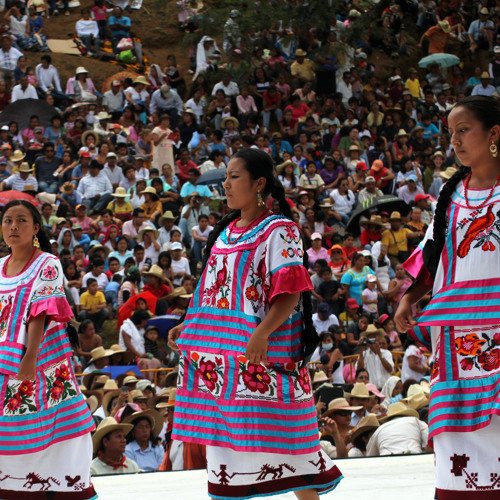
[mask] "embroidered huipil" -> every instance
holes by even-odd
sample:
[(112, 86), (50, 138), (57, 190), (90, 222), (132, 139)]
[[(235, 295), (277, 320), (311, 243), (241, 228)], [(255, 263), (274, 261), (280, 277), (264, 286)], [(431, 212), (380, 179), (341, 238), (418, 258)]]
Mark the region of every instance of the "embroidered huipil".
[[(73, 315), (65, 296), (63, 285), (63, 273), (59, 261), (50, 254), (42, 252), (22, 274), (10, 277), (5, 275), (5, 264), (8, 257), (0, 259), (0, 402), (0, 456), (24, 454), (40, 451), (54, 443), (59, 442), (89, 433), (94, 427), (92, 417), (78, 387), (71, 365), (72, 350), (68, 338), (64, 322), (69, 321)], [(14, 379), (27, 346), (27, 331), (29, 319), (36, 316), (42, 311), (46, 312), (45, 332), (38, 352), (35, 382)]]
[(180, 366), (174, 423), (173, 439), (230, 448), (237, 451), (281, 453), (298, 455), (319, 450), (317, 422), (307, 368), (299, 366), (302, 356), (301, 339), (303, 320), (301, 301), (283, 324), (268, 339), (268, 366), (249, 363), (244, 356), (247, 344), (254, 330), (265, 317), (276, 296), (283, 293), (294, 293), (313, 289), (309, 276), (302, 263), (303, 251), (298, 225), (282, 216), (273, 215), (262, 218), (253, 228), (226, 227), (214, 244), (209, 261), (202, 275), (188, 311), (178, 343), (181, 350)]
[[(423, 264), (423, 249), (428, 238), (432, 238), (433, 227), (432, 223), (424, 239), (404, 265), (411, 275), (433, 287), (433, 298), (418, 319), (418, 326), (410, 333), (421, 342), (431, 344), (435, 358), (431, 381), (431, 392), (429, 422), (430, 439), (443, 432), (462, 432), (473, 431), (488, 425), (493, 414), (500, 414), (500, 187), (496, 187), (490, 201), (484, 208), (468, 209), (465, 203), (463, 182), (453, 194), (448, 210), (449, 229), (434, 282)], [(479, 205), (488, 197), (489, 190), (472, 190), (468, 189), (469, 204), (473, 207)]]

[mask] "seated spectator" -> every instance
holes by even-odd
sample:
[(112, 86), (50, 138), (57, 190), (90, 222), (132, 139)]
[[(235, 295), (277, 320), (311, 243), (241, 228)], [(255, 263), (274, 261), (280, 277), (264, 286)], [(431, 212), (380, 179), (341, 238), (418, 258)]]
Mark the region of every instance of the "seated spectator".
[(91, 474), (95, 476), (101, 475), (131, 473), (135, 473), (139, 472), (139, 467), (135, 462), (124, 455), (127, 443), (126, 436), (133, 428), (133, 424), (118, 423), (113, 417), (108, 416), (99, 424), (92, 439), (93, 443), (93, 451), (96, 456), (91, 464)]
[(349, 458), (357, 458), (366, 456), (366, 448), (369, 441), (374, 432), (380, 425), (378, 420), (375, 414), (372, 413), (367, 416), (362, 418), (356, 427), (352, 431), (351, 440), (354, 446), (349, 450), (348, 454)]
[(104, 370), (108, 365), (109, 367), (110, 358), (114, 353), (114, 351), (105, 349), (101, 346), (96, 348), (91, 351), (91, 356), (87, 366), (83, 372), (84, 374), (88, 374), (93, 372), (97, 370)]
[(80, 301), (80, 312), (78, 317), (79, 321), (83, 321), (89, 318), (94, 323), (98, 334), (102, 332), (102, 326), (105, 320), (108, 319), (109, 313), (108, 309), (106, 307), (106, 301), (103, 292), (98, 290), (98, 281), (94, 278), (87, 278), (85, 285), (87, 289), (81, 296)]
[(33, 85), (29, 84), (27, 75), (24, 75), (19, 78), (19, 83), (13, 87), (12, 92), (11, 102), (15, 102), (19, 100), (26, 99), (38, 99), (38, 95), (36, 89)]
[(321, 303), (318, 307), (318, 312), (313, 315), (312, 319), (315, 327), (317, 331), (322, 332), (327, 331), (331, 325), (339, 325), (338, 319), (335, 315), (330, 312), (330, 308), (327, 303)]
[[(91, 18), (91, 13), (90, 8), (86, 7), (81, 10), (82, 18), (76, 22), (76, 32), (84, 44), (88, 56), (92, 56), (99, 53), (100, 45), (99, 30), (97, 21)], [(92, 48), (94, 49), (92, 53)]]
[(0, 183), (0, 190), (3, 191), (7, 188), (15, 190), (21, 192), (23, 192), (26, 186), (31, 186), (34, 191), (38, 191), (38, 182), (36, 178), (32, 174), (34, 168), (29, 166), (28, 162), (23, 162), (16, 172), (11, 175), (6, 179)]
[(43, 94), (49, 94), (53, 96), (57, 106), (62, 106), (67, 100), (68, 96), (62, 92), (62, 90), (59, 75), (57, 68), (52, 63), (51, 55), (45, 54), (40, 57), (41, 63), (37, 65), (35, 70), (39, 88)]
[(494, 94), (498, 95), (496, 88), (491, 84), (492, 79), (488, 72), (484, 71), (481, 75), (481, 83), (474, 86), (471, 95), (474, 96), (478, 95), (481, 96), (490, 96)]
[(61, 158), (55, 155), (55, 145), (51, 142), (46, 142), (43, 147), (44, 156), (39, 156), (35, 161), (35, 168), (40, 190), (44, 192), (55, 193), (58, 191), (59, 184), (58, 179), (54, 175), (64, 161)]
[(417, 195), (424, 195), (423, 188), (417, 185), (418, 179), (416, 175), (412, 173), (412, 174), (408, 175), (407, 179), (407, 183), (400, 188), (397, 196), (410, 205), (411, 202), (414, 202)]
[(386, 230), (382, 233), (382, 244), (387, 246), (388, 250), (388, 256), (391, 262), (391, 266), (395, 268), (397, 264), (404, 262), (408, 258), (410, 254), (408, 246), (408, 242), (409, 238), (415, 238), (422, 235), (418, 232), (413, 232), (406, 228), (402, 227), (401, 214), (395, 211), (391, 213), (390, 220), (390, 229)]
[(429, 366), (426, 358), (420, 348), (418, 343), (410, 337), (409, 337), (405, 345), (405, 355), (404, 355), (401, 373), (401, 379), (404, 384), (408, 380), (413, 379), (418, 381), (428, 374), (429, 370)]
[(17, 62), (19, 58), (23, 56), (22, 52), (12, 46), (13, 42), (11, 35), (4, 33), (0, 38), (0, 70), (6, 70), (9, 72), (13, 72), (16, 68)]
[(303, 87), (305, 83), (314, 81), (316, 75), (314, 69), (316, 64), (310, 58), (306, 58), (307, 52), (301, 49), (297, 49), (295, 53), (296, 59), (290, 66), (290, 72), (293, 80), (292, 84), (294, 89)]
[(157, 471), (162, 461), (164, 453), (163, 447), (159, 445), (157, 439), (163, 427), (163, 420), (160, 413), (154, 410), (149, 409), (134, 413), (123, 420), (124, 423), (129, 423), (133, 425), (133, 429), (128, 438), (128, 443), (125, 450), (125, 456), (133, 461), (137, 464), (141, 471)]
[(118, 51), (117, 46), (122, 38), (126, 38), (130, 36), (131, 25), (131, 21), (129, 17), (123, 15), (123, 9), (119, 6), (115, 5), (113, 9), (112, 16), (109, 17), (108, 22), (109, 29), (111, 30), (111, 39), (113, 52), (117, 55)]
[(103, 167), (95, 160), (91, 160), (89, 167), (89, 175), (82, 178), (78, 184), (77, 190), (82, 198), (82, 203), (92, 212), (99, 212), (109, 204), (112, 200), (113, 189), (111, 183), (106, 175), (101, 171)]
[(97, 91), (92, 80), (88, 75), (88, 71), (82, 66), (76, 68), (75, 77), (68, 78), (66, 89), (66, 94), (68, 95), (77, 102), (94, 102), (98, 99), (95, 94)]
[(488, 49), (491, 51), (493, 48), (493, 35), (495, 28), (495, 24), (489, 17), (489, 12), (487, 7), (482, 7), (479, 12), (479, 18), (471, 22), (469, 26), (468, 32), (471, 48), (471, 52), (474, 53), (479, 49)]
[(371, 396), (364, 382), (356, 382), (354, 386), (350, 392), (345, 392), (345, 397), (348, 401), (350, 405), (358, 409), (352, 411), (350, 423), (351, 426), (357, 426), (360, 420), (364, 417), (370, 413), (366, 410), (367, 403), (375, 397)]
[(419, 420), (419, 415), (417, 411), (408, 407), (403, 403), (400, 402), (389, 405), (387, 416), (380, 419), (381, 426), (374, 432), (367, 445), (366, 456), (383, 456), (405, 454), (420, 454), (427, 450), (428, 430), (428, 425)]
[(149, 113), (157, 113), (160, 115), (167, 114), (170, 118), (171, 129), (175, 129), (177, 127), (179, 116), (183, 113), (184, 108), (182, 100), (176, 92), (172, 90), (170, 86), (166, 84), (162, 84), (160, 88), (152, 93), (150, 102), (149, 103)]
[(391, 353), (387, 350), (380, 347), (380, 340), (384, 335), (383, 330), (377, 328), (373, 325), (368, 325), (367, 329), (360, 335), (362, 349), (358, 358), (357, 369), (366, 368), (370, 374), (370, 382), (374, 384), (378, 389), (382, 388), (394, 369), (394, 364)]
[(344, 290), (344, 295), (346, 299), (350, 298), (354, 298), (361, 307), (362, 304), (362, 292), (364, 288), (365, 281), (368, 274), (374, 274), (374, 271), (369, 266), (365, 265), (365, 257), (360, 253), (355, 253), (352, 258), (352, 267), (342, 276), (341, 280)]

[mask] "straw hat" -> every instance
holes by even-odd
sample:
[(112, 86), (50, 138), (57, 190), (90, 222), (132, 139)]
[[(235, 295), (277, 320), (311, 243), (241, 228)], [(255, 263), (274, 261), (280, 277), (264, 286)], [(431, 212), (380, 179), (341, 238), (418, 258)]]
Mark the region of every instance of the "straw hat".
[(93, 362), (106, 357), (110, 357), (114, 352), (108, 349), (104, 349), (104, 347), (100, 346), (90, 351), (91, 355), (90, 362)]
[(390, 215), (389, 221), (390, 220), (401, 220), (401, 216), (400, 212), (396, 211), (393, 211)]
[(418, 412), (412, 408), (408, 408), (405, 404), (401, 402), (390, 404), (388, 408), (387, 416), (380, 418), (380, 423), (384, 423), (388, 421), (392, 418), (402, 416), (410, 416), (418, 418), (419, 416)]
[(174, 291), (167, 295), (167, 301), (170, 302), (176, 298), (191, 298), (193, 294), (188, 294), (185, 288), (181, 286), (174, 289)]
[(313, 382), (312, 380), (313, 385), (317, 383), (327, 382), (330, 380), (329, 379), (324, 371), (319, 371), (314, 374)]
[(414, 384), (408, 390), (408, 394), (407, 398), (402, 399), (401, 401), (405, 402), (409, 408), (411, 408), (417, 411), (426, 406), (429, 406), (429, 398), (422, 389), (420, 385)]
[(323, 202), (325, 203), (318, 205), (322, 208), (333, 208), (334, 206), (327, 198), (327, 200)]
[(126, 189), (123, 187), (117, 187), (115, 191), (111, 196), (118, 198), (125, 198), (128, 196), (127, 193)]
[(139, 84), (144, 84), (145, 86), (149, 86), (149, 82), (147, 80), (145, 76), (141, 75), (142, 76), (138, 76), (133, 82), (132, 85)]
[(172, 211), (169, 210), (165, 212), (164, 213), (160, 218), (158, 222), (159, 225), (162, 225), (165, 220), (174, 220), (174, 221), (178, 218), (173, 215)]
[(295, 169), (297, 165), (291, 160), (286, 160), (286, 161), (277, 166), (276, 169), (278, 175), (282, 175), (286, 166), (290, 165), (294, 167), (294, 169)]
[(97, 408), (101, 406), (102, 404), (103, 397), (104, 393), (102, 389), (93, 390), (89, 390), (82, 388), (80, 388), (80, 389), (82, 393), (87, 399), (87, 400), (94, 396), (95, 399), (97, 404)]
[(86, 397), (84, 394), (84, 398), (89, 408), (91, 414), (93, 414), (99, 407), (98, 400), (95, 395), (90, 395), (92, 396)]
[(381, 329), (376, 328), (374, 324), (370, 324), (365, 331), (361, 332), (360, 337), (361, 338), (365, 338), (371, 335), (376, 335), (380, 338), (384, 338), (384, 331)]
[(25, 173), (29, 173), (34, 171), (34, 167), (31, 167), (27, 162), (23, 162), (19, 168), (18, 167), (18, 172)]
[(345, 397), (348, 398), (354, 397), (362, 399), (370, 399), (374, 397), (369, 393), (369, 392), (365, 384), (360, 382), (356, 382), (354, 386), (350, 393), (346, 392), (345, 393)]
[(226, 124), (228, 121), (232, 121), (233, 122), (236, 129), (238, 129), (240, 124), (237, 118), (230, 116), (225, 118), (221, 121), (221, 128), (225, 129), (226, 128)]
[(96, 384), (100, 387), (104, 386), (107, 380), (111, 378), (111, 376), (109, 373), (105, 373), (99, 370), (96, 370), (83, 376), (83, 385), (90, 389), (94, 389)]
[(372, 215), (368, 221), (367, 220), (367, 225), (374, 225), (379, 227), (383, 227), (383, 225), (381, 217), (378, 215)]
[(195, 121), (197, 120), (197, 116), (193, 109), (189, 108), (186, 108), (183, 112), (183, 114), (188, 114), (192, 116)]
[[(155, 264), (151, 266), (151, 267), (148, 271), (143, 273), (144, 277), (150, 275), (158, 277), (161, 281), (166, 281), (166, 279), (164, 275), (163, 276), (163, 271), (161, 267), (159, 265)], [(168, 297), (167, 295), (167, 299), (168, 301)]]
[(99, 121), (102, 120), (107, 120), (112, 118), (110, 114), (109, 115), (106, 111), (102, 111), (95, 115), (95, 119)]
[(352, 411), (356, 411), (361, 410), (364, 406), (351, 406), (345, 398), (337, 398), (329, 402), (327, 410), (323, 414), (325, 417), (337, 411), (345, 411), (343, 410)]
[(149, 186), (144, 189), (144, 190), (140, 192), (141, 195), (147, 193), (148, 193), (156, 197), (157, 200), (159, 198), (158, 194), (156, 190), (153, 186)]
[(352, 432), (351, 438), (351, 442), (354, 442), (355, 439), (362, 434), (369, 432), (378, 428), (380, 424), (375, 414), (371, 413), (370, 414), (362, 418)]
[[(116, 389), (106, 392), (104, 395), (102, 403), (103, 409), (106, 416), (109, 416), (110, 412), (108, 409), (108, 407), (111, 401), (119, 396), (122, 392), (120, 389)], [(127, 400), (125, 400), (129, 403), (133, 402), (129, 392), (128, 394), (127, 392)]]
[(440, 177), (446, 180), (448, 180), (456, 173), (457, 169), (454, 167), (447, 167), (445, 171), (440, 173)]
[(88, 257), (91, 258), (94, 253), (98, 250), (102, 250), (104, 251), (106, 256), (111, 252), (110, 248), (99, 243), (92, 245), (88, 252)]
[(126, 375), (123, 380), (122, 385), (134, 384), (138, 382), (139, 379), (134, 375)]
[(110, 378), (108, 378), (102, 388), (103, 393), (106, 393), (107, 391), (118, 390), (119, 388), (115, 380)]
[(68, 181), (64, 183), (63, 184), (60, 188), (60, 192), (70, 195), (74, 192), (75, 186), (72, 182)]
[(171, 407), (175, 407), (175, 401), (177, 389), (175, 388), (170, 388), (169, 391), (169, 398), (167, 402), (160, 402), (156, 404), (156, 408), (161, 409)]
[(491, 78), (490, 74), (486, 71), (484, 71), (483, 73), (482, 71), (480, 78), (481, 80), (485, 79), (486, 81), (486, 79), (490, 80)]
[(123, 430), (126, 436), (133, 428), (133, 425), (128, 423), (119, 423), (112, 417), (108, 416), (99, 424), (92, 439), (93, 445), (93, 451), (95, 455), (99, 449), (103, 438), (110, 433), (117, 430)]
[(87, 130), (87, 131), (83, 133), (81, 137), (81, 141), (82, 145), (85, 145), (86, 141), (86, 138), (89, 136), (93, 136), (95, 139), (95, 144), (98, 145), (99, 145), (100, 141), (100, 136), (95, 131), (91, 130)]
[(147, 404), (151, 409), (155, 409), (157, 404), (159, 404), (162, 400), (165, 402), (169, 401), (170, 397), (170, 393), (172, 390), (171, 386), (167, 388), (165, 388), (156, 396), (154, 396), (148, 399)]
[(306, 56), (307, 54), (307, 52), (302, 49), (297, 49), (295, 53), (295, 55), (300, 57), (301, 56)]
[(404, 129), (400, 129), (397, 134), (396, 137), (408, 136), (408, 134)]
[(113, 354), (122, 353), (126, 352), (126, 351), (122, 349), (122, 347), (118, 344), (112, 344), (109, 349), (113, 351)]
[(25, 154), (21, 151), (19, 150), (15, 150), (13, 154), (11, 155), (10, 160), (12, 160), (14, 162), (18, 162), (25, 158)]
[(350, 146), (348, 152), (349, 150), (349, 154), (352, 151), (358, 151), (359, 153), (360, 149), (357, 145), (354, 144)]
[(153, 232), (155, 236), (155, 238), (158, 238), (159, 236), (159, 231), (154, 228), (155, 227), (149, 226), (139, 231), (139, 232), (137, 236), (137, 241), (142, 242), (143, 242), (143, 238), (145, 233), (149, 231)]
[(88, 74), (88, 72), (85, 67), (81, 66), (79, 67), (77, 67), (75, 74), (76, 75), (86, 73), (84, 74)]
[(129, 392), (132, 399), (135, 403), (136, 400), (146, 400), (148, 399), (140, 389), (136, 389)]
[(36, 190), (34, 185), (30, 184), (28, 185), (24, 185), (23, 188), (22, 192), (35, 193), (36, 193)]
[(152, 434), (157, 438), (163, 427), (163, 417), (158, 411), (151, 409), (140, 411), (141, 412), (135, 412), (124, 419), (122, 423), (135, 425), (136, 421), (141, 418), (145, 418), (149, 421), (152, 428)]

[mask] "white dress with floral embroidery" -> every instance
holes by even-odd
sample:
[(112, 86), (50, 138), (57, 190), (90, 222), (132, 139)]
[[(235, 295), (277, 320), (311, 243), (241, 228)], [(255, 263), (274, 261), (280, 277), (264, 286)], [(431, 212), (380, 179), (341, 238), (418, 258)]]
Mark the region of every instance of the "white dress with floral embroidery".
[(224, 230), (214, 244), (208, 264), (201, 277), (187, 314), (178, 344), (182, 353), (181, 357), (173, 435), (173, 439), (206, 444), (209, 479), (209, 494), (216, 498), (248, 498), (298, 489), (314, 488), (323, 493), (335, 487), (341, 478), (340, 471), (320, 449), (316, 414), (307, 367), (301, 366), (303, 318), (301, 300), (287, 320), (268, 338), (268, 364), (251, 364), (245, 357), (246, 345), (256, 327), (265, 317), (277, 296), (284, 293), (292, 294), (313, 289), (309, 276), (302, 263), (303, 253), (299, 227), (282, 216), (266, 215), (247, 228), (237, 228), (233, 223)]
[[(15, 276), (7, 276), (5, 272), (6, 258), (0, 259), (0, 402), (0, 496), (1, 500), (40, 498), (40, 491), (46, 492), (51, 499), (86, 499), (97, 498), (89, 476), (92, 448), (90, 434), (94, 426), (88, 407), (79, 390), (71, 364), (72, 351), (64, 323), (71, 319), (73, 313), (66, 300), (63, 285), (63, 274), (59, 261), (50, 254), (41, 252), (23, 272)], [(37, 358), (35, 381), (20, 380), (16, 378), (27, 344), (28, 326), (30, 319), (42, 313), (46, 314), (45, 328)]]

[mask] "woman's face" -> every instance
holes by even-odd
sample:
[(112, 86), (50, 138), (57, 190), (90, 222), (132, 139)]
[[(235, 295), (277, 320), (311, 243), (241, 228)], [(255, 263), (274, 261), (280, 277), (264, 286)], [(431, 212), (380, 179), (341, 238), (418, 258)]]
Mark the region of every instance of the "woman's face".
[(393, 320), (391, 319), (390, 319), (385, 322), (383, 327), (386, 332), (390, 332), (394, 330), (395, 324)]
[(414, 222), (421, 222), (421, 217), (422, 213), (420, 208), (414, 208), (411, 215), (413, 223)]
[(149, 440), (151, 436), (152, 429), (149, 420), (145, 419), (140, 419), (134, 427), (134, 438), (139, 442), (145, 442)]
[(402, 390), (403, 386), (401, 381), (398, 381), (395, 386), (392, 392), (392, 397), (395, 397), (402, 393)]
[(313, 209), (308, 209), (307, 211), (306, 209), (305, 215), (308, 222), (313, 223), (314, 223), (315, 213)]
[(8, 209), (4, 215), (2, 221), (2, 230), (4, 239), (8, 246), (15, 250), (19, 248), (31, 248), (33, 239), (33, 238), (41, 227), (34, 222), (34, 218), (29, 209), (22, 205), (18, 205)]
[(360, 318), (358, 322), (358, 326), (361, 331), (365, 331), (367, 329), (368, 325), (368, 319), (363, 317), (361, 318)]
[(246, 209), (253, 208), (257, 203), (257, 193), (262, 191), (265, 186), (265, 180), (262, 178), (255, 180), (251, 178), (250, 174), (246, 168), (245, 163), (241, 158), (234, 158), (230, 160), (227, 168), (226, 177), (223, 186), (225, 190), (228, 206), (232, 209)]
[(479, 165), (491, 163), (491, 156), (489, 149), (492, 142), (498, 145), (500, 132), (500, 127), (496, 126), (490, 130), (486, 130), (481, 122), (477, 120), (473, 113), (463, 106), (458, 105), (450, 112), (448, 120), (451, 137), (451, 143), (457, 156), (464, 165), (469, 166), (473, 169)]
[(80, 260), (84, 258), (84, 252), (83, 248), (76, 248), (73, 253), (74, 257), (76, 260)]
[(436, 169), (440, 169), (444, 162), (444, 160), (440, 155), (436, 155), (432, 160), (436, 168)]
[(126, 251), (128, 246), (126, 241), (125, 240), (121, 240), (117, 243), (117, 247), (118, 251), (122, 252), (122, 253)]
[(399, 279), (403, 279), (405, 276), (405, 270), (402, 265), (397, 265), (395, 271), (396, 275)]
[(63, 245), (66, 246), (70, 244), (71, 242), (71, 235), (70, 231), (66, 231), (63, 236), (62, 241)]
[(340, 261), (342, 258), (342, 252), (341, 250), (337, 248), (338, 249), (333, 249), (331, 252), (331, 260), (334, 262), (340, 262)]
[(111, 227), (110, 230), (109, 234), (109, 238), (112, 242), (118, 235), (118, 231), (116, 227)]
[(76, 274), (76, 266), (73, 264), (68, 264), (67, 268), (66, 269), (66, 276), (69, 278), (73, 278)]
[(348, 186), (348, 181), (344, 179), (339, 183), (339, 191), (343, 193), (347, 192)]
[(356, 378), (356, 382), (367, 383), (369, 383), (369, 376), (367, 372), (362, 370)]
[[(139, 180), (136, 185), (138, 194), (139, 193), (146, 189), (146, 182), (142, 180)], [(147, 192), (146, 195), (144, 196), (147, 196)], [(146, 200), (148, 199), (146, 198), (145, 198)]]

